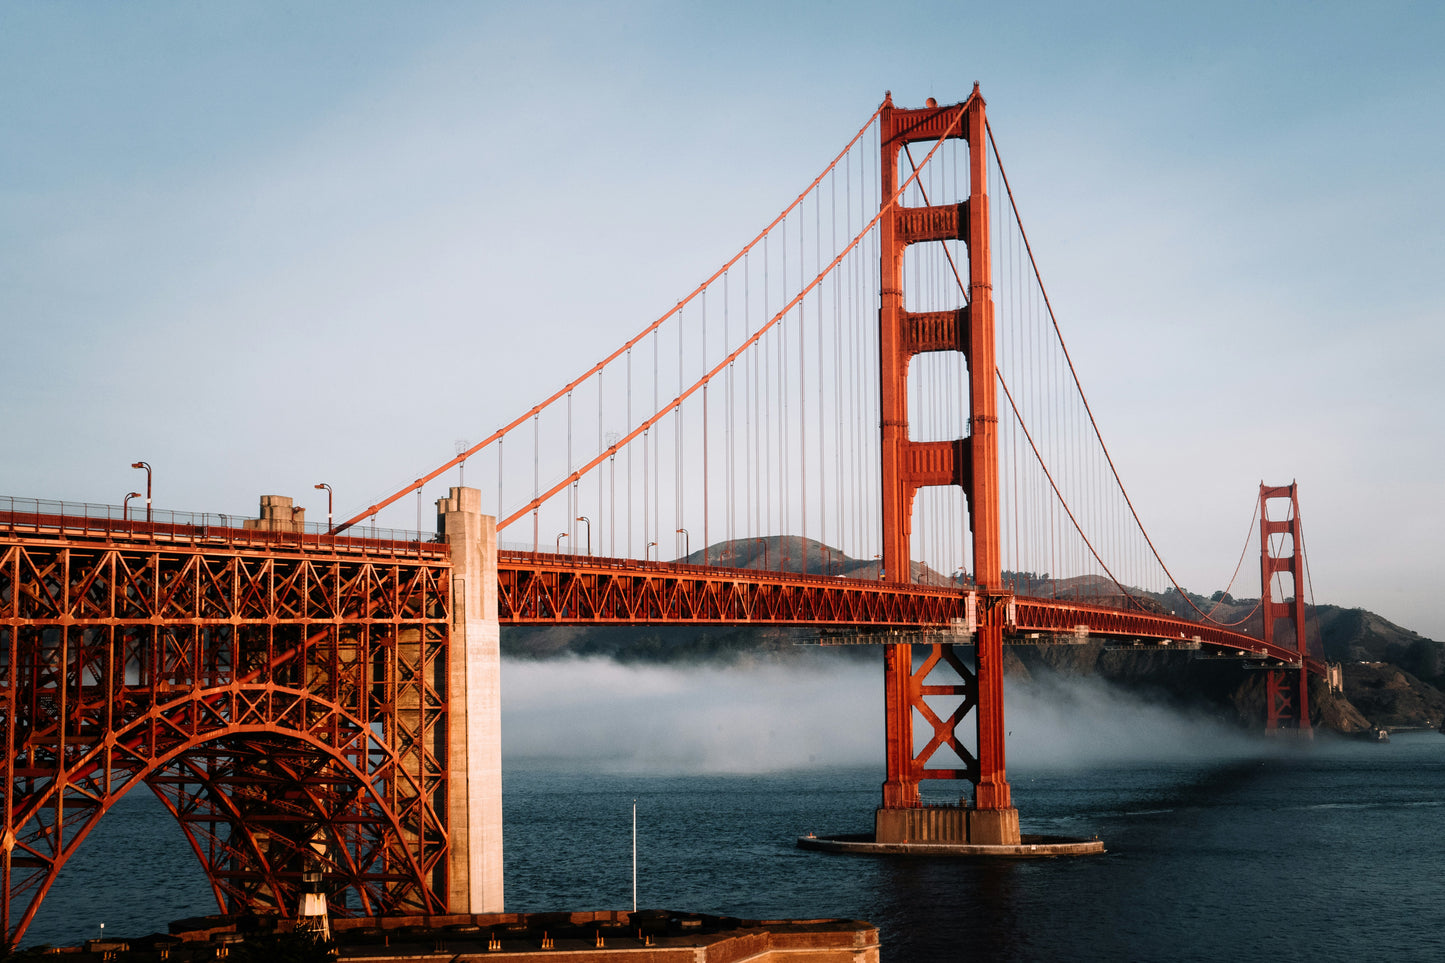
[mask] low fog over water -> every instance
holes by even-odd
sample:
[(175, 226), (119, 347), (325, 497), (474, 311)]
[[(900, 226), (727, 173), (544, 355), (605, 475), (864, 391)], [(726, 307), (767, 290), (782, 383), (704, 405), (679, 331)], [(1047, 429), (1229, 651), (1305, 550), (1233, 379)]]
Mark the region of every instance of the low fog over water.
[[(508, 763), (558, 761), (585, 768), (619, 772), (763, 773), (812, 766), (883, 765), (882, 657), (859, 659), (813, 650), (796, 658), (731, 665), (625, 665), (603, 658), (536, 661), (504, 660), (502, 704), (503, 752)], [(1098, 679), (1046, 675), (1029, 682), (1007, 682), (1008, 770), (1017, 775), (1038, 769), (1257, 753), (1263, 748), (1258, 738), (1204, 717), (1166, 708)]]

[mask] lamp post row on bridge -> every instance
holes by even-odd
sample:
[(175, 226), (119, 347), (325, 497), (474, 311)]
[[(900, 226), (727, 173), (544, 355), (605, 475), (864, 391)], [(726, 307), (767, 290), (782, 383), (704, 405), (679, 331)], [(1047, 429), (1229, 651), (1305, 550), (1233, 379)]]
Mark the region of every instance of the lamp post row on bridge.
[[(152, 471), (149, 461), (132, 461), (130, 468), (144, 468), (146, 474), (146, 521), (150, 522), (156, 516), (149, 498), (152, 491), (150, 485), (150, 478)], [(334, 516), (332, 509), (334, 493), (328, 483), (323, 482), (315, 485), (316, 489), (327, 489), (327, 530), (331, 529)], [(129, 492), (121, 506), (121, 518), (128, 522), (130, 521), (130, 499), (139, 499), (141, 492)], [(591, 525), (588, 525), (588, 554), (591, 554)], [(588, 519), (578, 519), (584, 522)]]
[(333, 491), (331, 486), (326, 483), (318, 483), (313, 487), (318, 490), (324, 489), (327, 493), (328, 503), (328, 516), (327, 527), (329, 532), (333, 525)]
[(134, 469), (144, 469), (147, 475), (146, 490), (145, 494), (146, 502), (146, 520), (149, 524), (152, 520), (152, 468), (146, 461), (137, 461), (130, 466)]

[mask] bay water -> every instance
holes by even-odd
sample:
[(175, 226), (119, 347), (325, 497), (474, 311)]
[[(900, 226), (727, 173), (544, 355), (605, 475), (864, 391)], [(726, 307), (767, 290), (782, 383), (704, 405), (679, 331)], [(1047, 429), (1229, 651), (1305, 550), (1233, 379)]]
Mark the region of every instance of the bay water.
[[(798, 850), (798, 835), (869, 832), (882, 778), (877, 675), (872, 666), (808, 680), (793, 669), (770, 682), (767, 672), (699, 673), (698, 669), (614, 679), (594, 664), (571, 674), (512, 666), (503, 721), (506, 904), (514, 912), (632, 908), (633, 801), (637, 811), (637, 905), (751, 918), (843, 918), (868, 920), (880, 928), (883, 960), (899, 963), (962, 960), (1445, 959), (1445, 738), (1435, 733), (1398, 734), (1387, 745), (1321, 737), (1308, 745), (1247, 736), (1087, 689), (1009, 694), (1010, 779), (1025, 833), (1102, 838), (1109, 851), (1099, 856), (1023, 861), (837, 855)], [(67, 864), (22, 943), (70, 945), (101, 934), (133, 937), (164, 930), (169, 920), (216, 911), (206, 880), (169, 813), (143, 788), (124, 798)]]

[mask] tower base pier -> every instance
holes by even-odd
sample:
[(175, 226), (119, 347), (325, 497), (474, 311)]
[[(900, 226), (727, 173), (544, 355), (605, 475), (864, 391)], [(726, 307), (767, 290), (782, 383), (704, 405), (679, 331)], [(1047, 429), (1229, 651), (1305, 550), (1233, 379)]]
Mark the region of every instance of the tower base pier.
[(1030, 859), (1103, 854), (1106, 850), (1102, 840), (1036, 835), (1021, 835), (1014, 844), (989, 844), (977, 842), (928, 841), (879, 841), (868, 835), (849, 835), (821, 836), (809, 835), (800, 837), (795, 841), (800, 849), (856, 855), (889, 855), (950, 856), (993, 859)]
[(918, 806), (905, 808), (880, 808), (876, 811), (874, 841), (887, 844), (936, 843), (1013, 846), (1021, 843), (1018, 809), (980, 810), (958, 806)]

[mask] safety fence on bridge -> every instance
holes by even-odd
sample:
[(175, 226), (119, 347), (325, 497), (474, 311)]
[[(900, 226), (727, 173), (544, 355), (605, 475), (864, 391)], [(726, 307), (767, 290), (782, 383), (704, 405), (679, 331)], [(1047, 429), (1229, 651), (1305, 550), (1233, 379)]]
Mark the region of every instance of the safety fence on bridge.
[(249, 515), (152, 510), (147, 521), (145, 509), (118, 505), (0, 496), (0, 533), (19, 536), (63, 534), (67, 536), (89, 538), (122, 538), (129, 542), (147, 539), (171, 544), (244, 546), (259, 549), (327, 550), (431, 557), (447, 555), (448, 548), (435, 534), (360, 525), (343, 535), (328, 534), (327, 526), (311, 522), (291, 530), (271, 530), (246, 526)]

